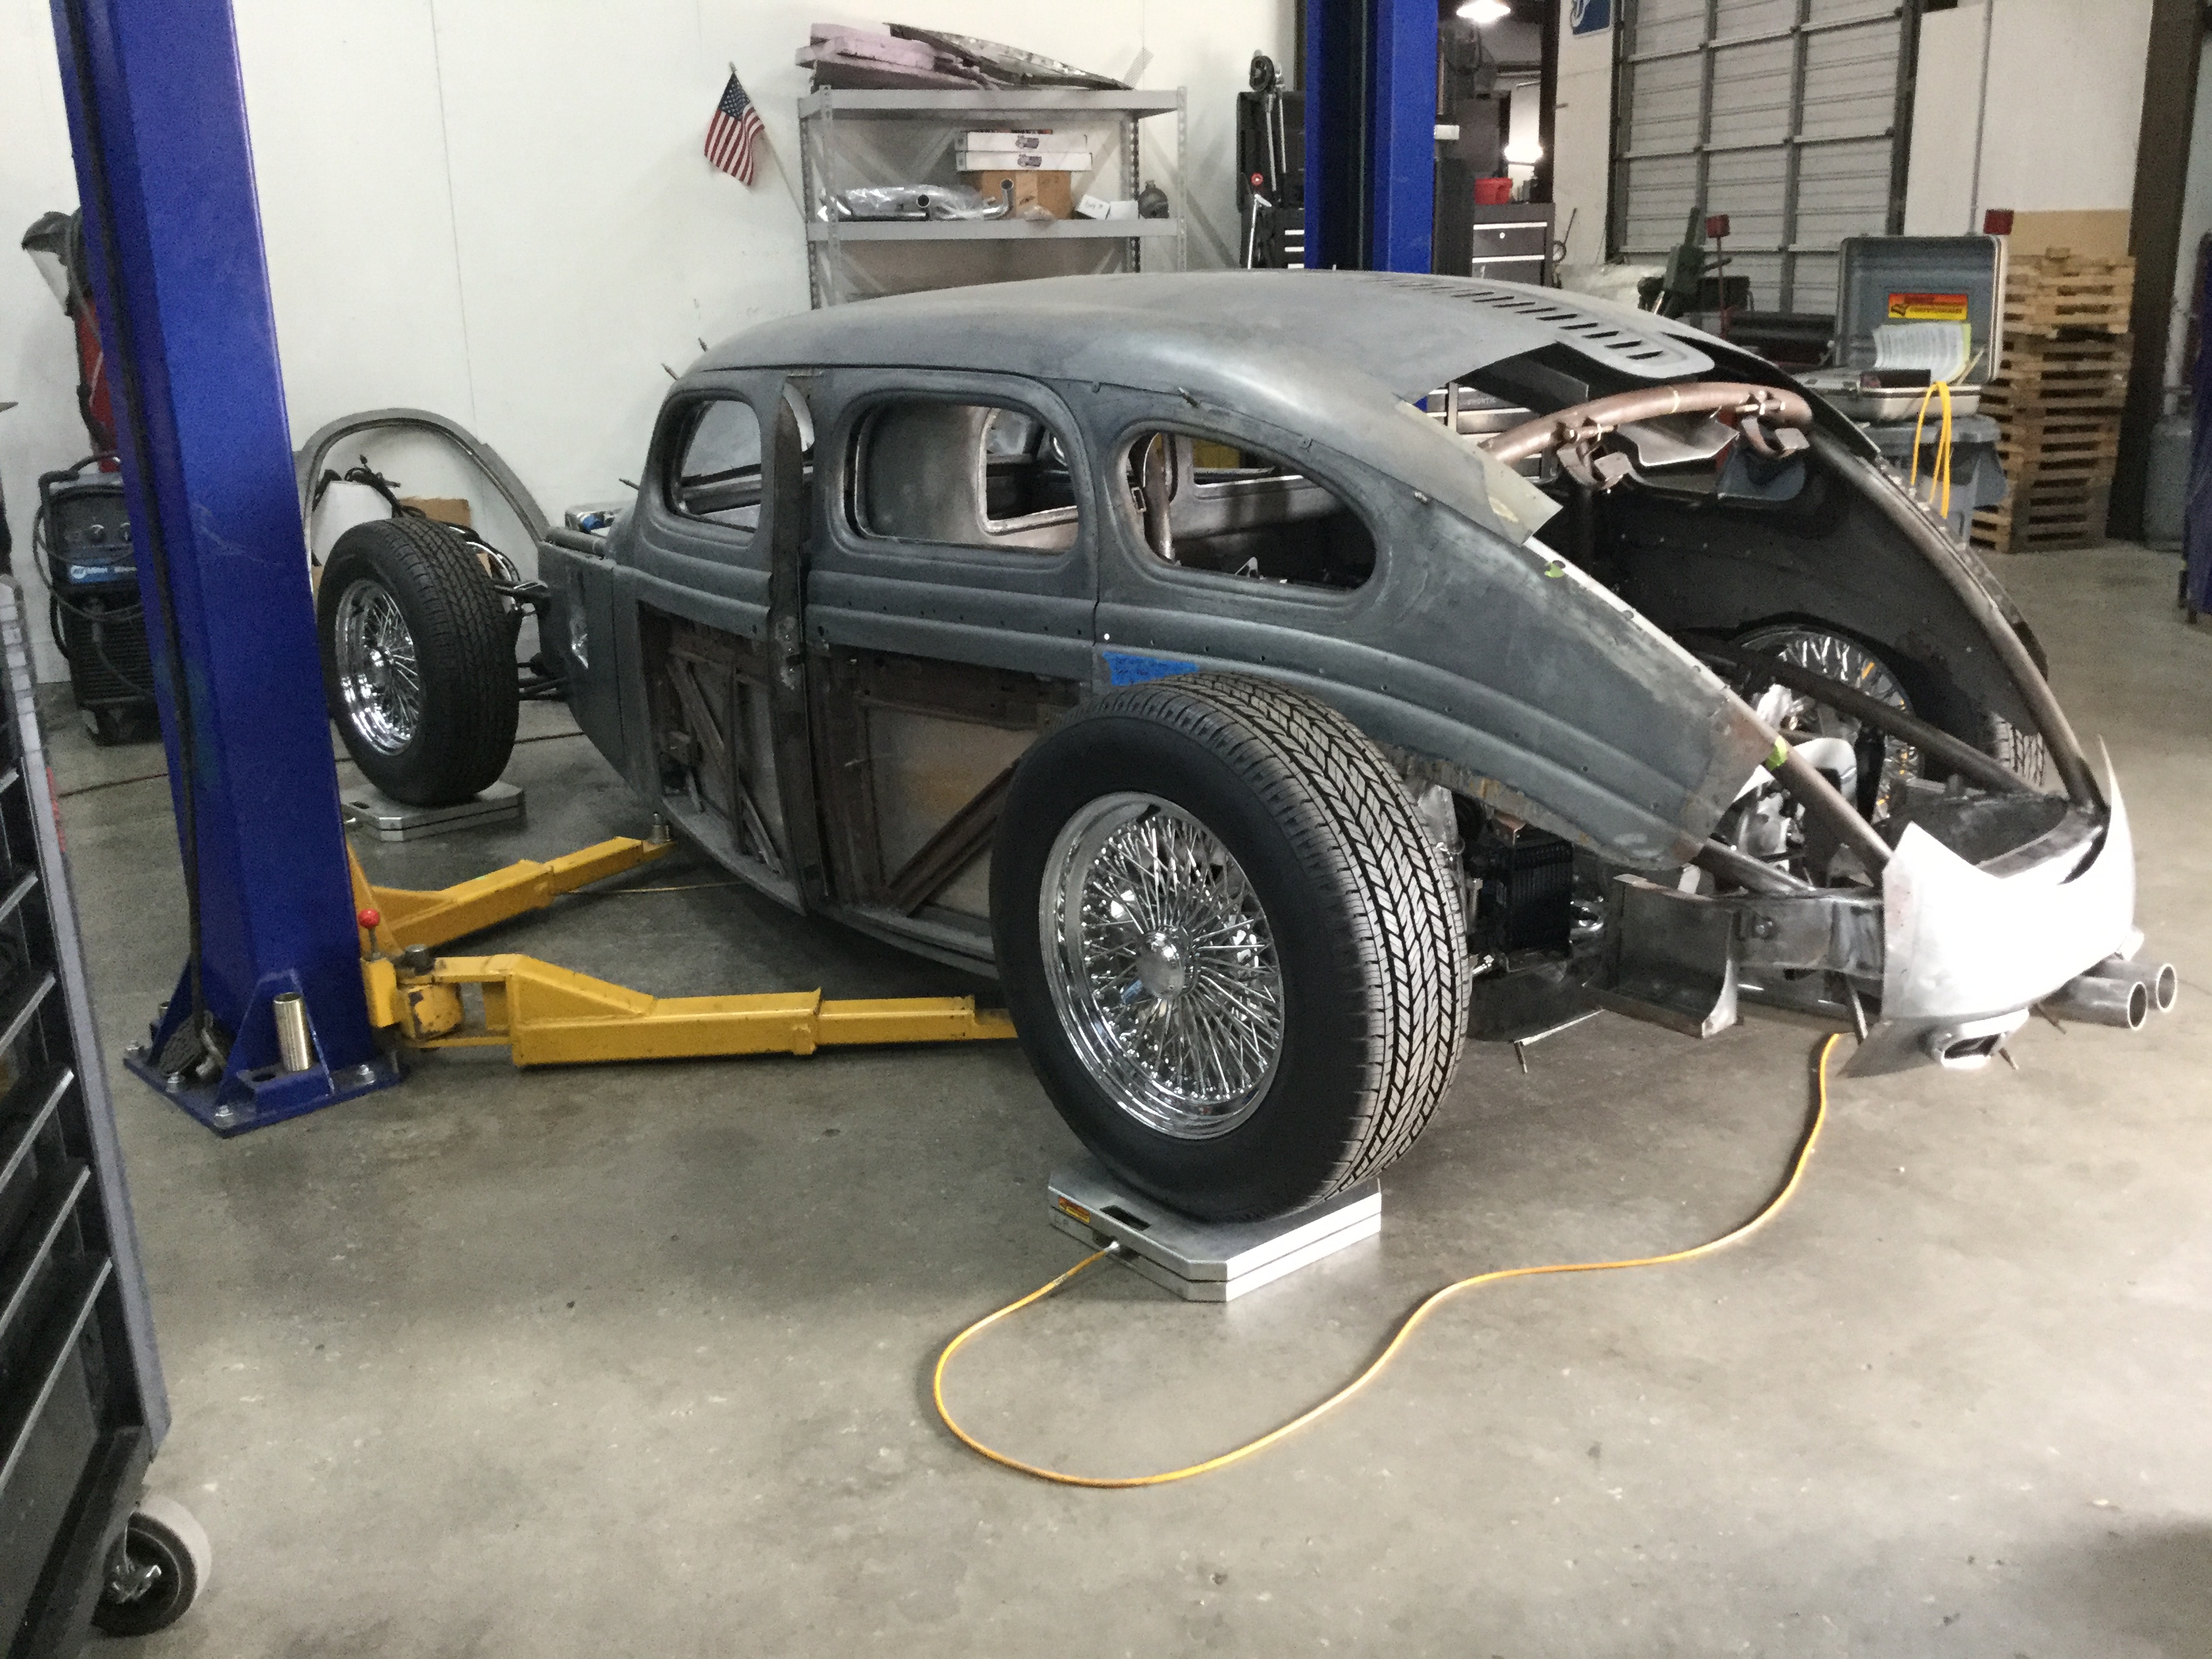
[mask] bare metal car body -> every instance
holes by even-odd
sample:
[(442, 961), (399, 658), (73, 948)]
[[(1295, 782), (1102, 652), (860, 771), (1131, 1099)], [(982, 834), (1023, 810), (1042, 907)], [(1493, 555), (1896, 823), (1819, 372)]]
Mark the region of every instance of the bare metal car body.
[[(1023, 750), (1063, 711), (1114, 684), (1194, 669), (1231, 669), (1284, 682), (1340, 709), (1421, 789), (1449, 792), (1449, 839), (1481, 890), (1477, 846), (1531, 833), (1570, 844), (1586, 902), (1563, 950), (1477, 951), (1497, 1034), (1530, 1029), (1581, 996), (1703, 1035), (1730, 1024), (1741, 1000), (1779, 1004), (1867, 1030), (1857, 1070), (1983, 1060), (2033, 1006), (2135, 954), (2133, 850), (2117, 788), (2095, 776), (2045, 683), (2033, 637), (1986, 570), (1885, 472), (1863, 434), (1813, 398), (1806, 442), (1764, 449), (1750, 414), (1587, 429), (1581, 478), (1493, 459), (1470, 409), (1547, 420), (1630, 392), (1723, 382), (1799, 392), (1781, 371), (1682, 325), (1543, 289), (1385, 274), (1227, 273), (1075, 278), (900, 297), (764, 324), (703, 356), (670, 392), (632, 507), (607, 534), (552, 530), (539, 549), (577, 717), (609, 760), (690, 839), (782, 902), (978, 971), (993, 968), (985, 879), (995, 799)], [(1849, 763), (1798, 772), (1792, 862), (1744, 859), (1740, 827), (1791, 744), (1724, 654), (1759, 629), (1825, 629), (1879, 662), (1925, 730), (2050, 770), (2056, 783), (1948, 765), (1923, 742), (1876, 836), (1841, 820)], [(1073, 509), (1028, 538), (871, 535), (856, 505), (855, 454), (887, 398), (1017, 409), (1048, 428), (1065, 461)], [(1135, 445), (1158, 433), (1281, 456), (1360, 519), (1374, 543), (1372, 574), (1339, 588), (1176, 565), (1148, 542)], [(710, 399), (742, 399), (763, 434), (756, 518), (739, 532), (678, 509), (672, 453)], [(976, 515), (957, 489), (928, 510)], [(917, 444), (975, 441), (908, 426)], [(1193, 513), (1206, 493), (1163, 481)]]

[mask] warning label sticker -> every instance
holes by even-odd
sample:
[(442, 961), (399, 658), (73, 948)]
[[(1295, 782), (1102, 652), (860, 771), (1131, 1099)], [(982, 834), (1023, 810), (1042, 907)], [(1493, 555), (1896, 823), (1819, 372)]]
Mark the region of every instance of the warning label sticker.
[(1891, 321), (1916, 320), (1964, 322), (1969, 320), (1968, 296), (1961, 294), (1891, 292), (1888, 296), (1887, 316)]

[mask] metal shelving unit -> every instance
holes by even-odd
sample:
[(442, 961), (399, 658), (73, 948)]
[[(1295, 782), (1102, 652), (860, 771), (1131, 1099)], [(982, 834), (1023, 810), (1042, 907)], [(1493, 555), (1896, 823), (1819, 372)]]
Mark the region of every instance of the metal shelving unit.
[[(1182, 88), (1169, 91), (1054, 89), (1012, 91), (820, 90), (799, 100), (802, 196), (807, 205), (810, 293), (817, 308), (877, 294), (1109, 269), (1141, 270), (1146, 247), (1172, 244), (1176, 267), (1187, 264), (1187, 228), (1182, 213), (1154, 220), (842, 221), (825, 216), (825, 205), (837, 191), (872, 185), (953, 181), (954, 144), (960, 131), (978, 126), (1064, 125), (1115, 130), (1115, 149), (1089, 176), (1088, 192), (1133, 199), (1142, 185), (1139, 124), (1147, 118), (1174, 116), (1179, 157), (1187, 145), (1187, 100)], [(902, 244), (896, 261), (885, 260), (885, 243)]]

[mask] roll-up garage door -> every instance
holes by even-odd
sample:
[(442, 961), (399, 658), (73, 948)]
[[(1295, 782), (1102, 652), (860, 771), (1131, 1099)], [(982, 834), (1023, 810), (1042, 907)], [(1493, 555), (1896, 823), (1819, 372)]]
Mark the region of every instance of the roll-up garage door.
[(1921, 0), (1620, 0), (1608, 243), (1612, 258), (1656, 264), (1681, 241), (1691, 210), (1729, 216), (1729, 275), (1749, 278), (1754, 309), (1822, 313), (1834, 311), (1836, 246), (1844, 236), (1901, 233)]

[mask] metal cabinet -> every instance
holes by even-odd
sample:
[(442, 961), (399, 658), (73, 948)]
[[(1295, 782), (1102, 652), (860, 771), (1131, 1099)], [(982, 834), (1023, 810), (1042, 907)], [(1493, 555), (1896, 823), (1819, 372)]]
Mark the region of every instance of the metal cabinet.
[(131, 1520), (146, 1470), (169, 1420), (106, 1085), (92, 1021), (76, 915), (34, 704), (20, 587), (0, 580), (0, 1653), (8, 1659), (75, 1654), (109, 1583), (115, 1547)]

